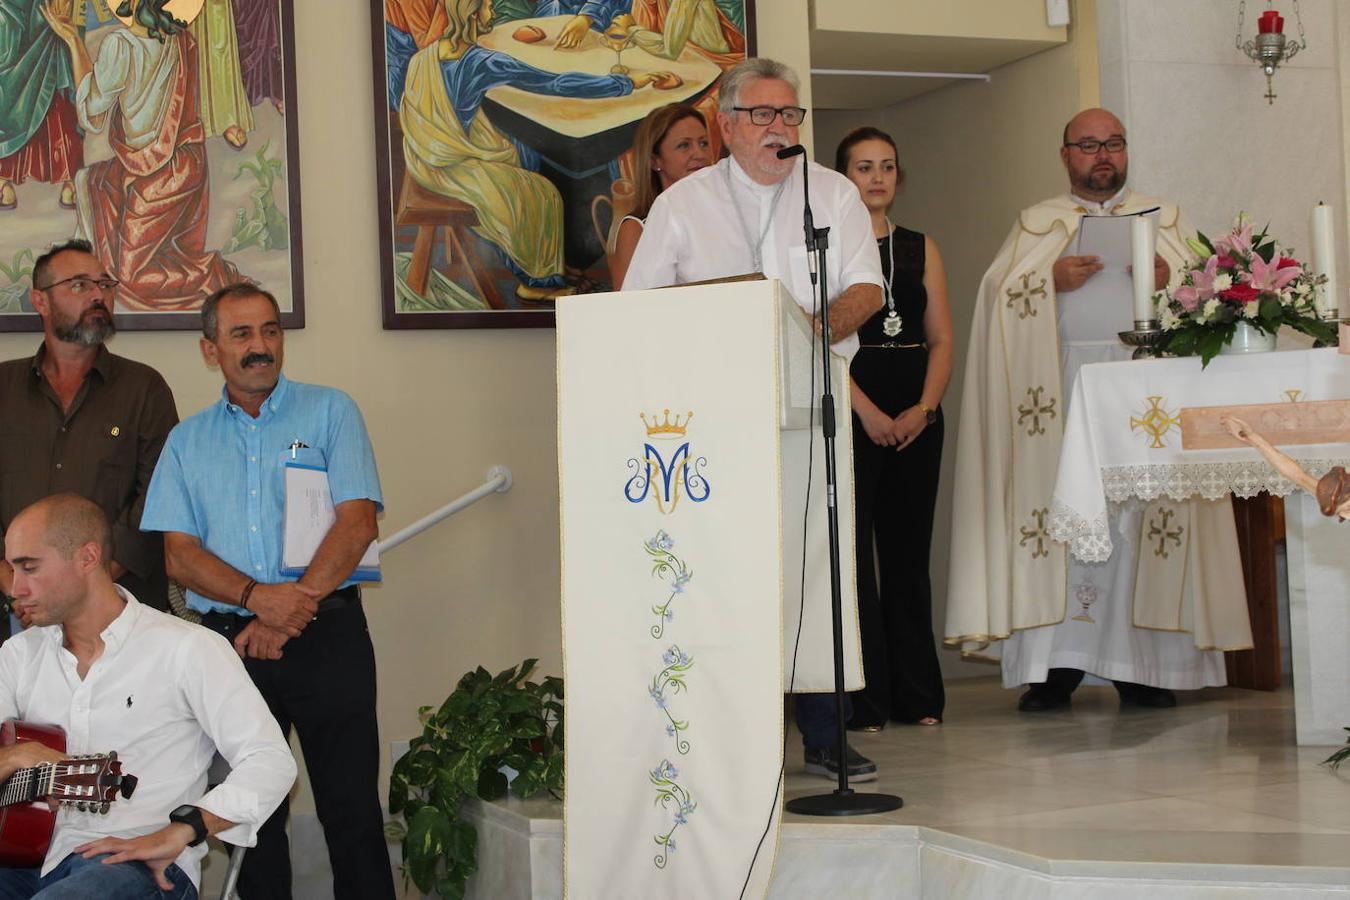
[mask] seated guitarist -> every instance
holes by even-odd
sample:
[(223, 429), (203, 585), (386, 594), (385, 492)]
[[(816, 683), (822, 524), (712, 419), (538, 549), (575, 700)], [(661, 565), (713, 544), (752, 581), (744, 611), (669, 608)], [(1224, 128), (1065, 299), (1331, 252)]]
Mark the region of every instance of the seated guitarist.
[[(67, 737), (66, 755), (27, 741), (0, 749), (0, 780), (17, 770), (75, 754), (117, 752), (126, 772), (140, 780), (133, 797), (117, 800), (105, 815), (63, 806), (57, 814), (50, 846), (41, 869), (0, 869), (0, 900), (15, 898), (196, 898), (206, 835), (216, 834), (229, 843), (252, 846), (257, 829), (279, 804), (294, 782), (297, 765), (276, 723), (229, 642), (209, 630), (143, 606), (109, 576), (111, 531), (101, 508), (71, 493), (40, 500), (19, 514), (5, 534), (5, 556), (14, 569), (13, 601), (35, 625), (0, 646), (0, 717), (61, 726)], [(231, 764), (227, 780), (207, 792), (207, 772), (217, 751)]]

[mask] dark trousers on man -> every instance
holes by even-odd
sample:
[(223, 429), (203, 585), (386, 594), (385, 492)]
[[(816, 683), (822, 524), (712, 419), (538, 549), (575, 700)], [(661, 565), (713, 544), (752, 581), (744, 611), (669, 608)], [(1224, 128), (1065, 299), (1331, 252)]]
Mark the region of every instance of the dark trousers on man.
[[(298, 735), (330, 859), (335, 899), (380, 900), (396, 896), (377, 787), (379, 754), (376, 715), (376, 681), (374, 653), (360, 599), (332, 609), (322, 609), (300, 636), (285, 643), (281, 660), (245, 659), (246, 668), (287, 738), (293, 726)], [(288, 900), (291, 896), (291, 858), (286, 830), (289, 802), (285, 800), (260, 829), (257, 846), (248, 850), (238, 886), (242, 900)], [(249, 620), (229, 614), (207, 614), (202, 623), (232, 640)]]

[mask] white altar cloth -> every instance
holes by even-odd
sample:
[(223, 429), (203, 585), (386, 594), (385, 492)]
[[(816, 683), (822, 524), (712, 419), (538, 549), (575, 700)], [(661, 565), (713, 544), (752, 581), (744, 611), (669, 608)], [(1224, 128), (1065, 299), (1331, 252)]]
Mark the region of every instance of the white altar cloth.
[[(1110, 557), (1111, 545), (1106, 527), (1107, 504), (1134, 498), (1149, 500), (1164, 496), (1177, 500), (1196, 496), (1215, 499), (1229, 492), (1246, 498), (1263, 491), (1285, 497), (1297, 738), (1298, 745), (1334, 745), (1344, 741), (1342, 726), (1350, 722), (1350, 604), (1350, 527), (1319, 514), (1315, 500), (1300, 492), (1251, 449), (1181, 450), (1180, 409), (1191, 407), (1350, 399), (1350, 358), (1332, 348), (1218, 357), (1203, 371), (1197, 357), (1085, 365), (1073, 385), (1053, 500), (1050, 535), (1068, 544), (1074, 556), (1089, 561)], [(1334, 465), (1350, 466), (1350, 444), (1285, 445), (1280, 448), (1318, 478)]]

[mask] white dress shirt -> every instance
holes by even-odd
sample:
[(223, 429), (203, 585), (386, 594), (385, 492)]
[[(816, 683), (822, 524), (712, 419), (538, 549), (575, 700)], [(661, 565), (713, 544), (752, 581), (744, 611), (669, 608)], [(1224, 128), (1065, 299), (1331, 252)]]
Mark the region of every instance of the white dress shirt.
[[(135, 837), (166, 827), (171, 810), (188, 803), (238, 824), (218, 834), (229, 843), (253, 847), (257, 829), (276, 808), (294, 783), (297, 765), (273, 717), (228, 641), (207, 629), (142, 605), (128, 592), (118, 587), (127, 607), (101, 634), (105, 649), (81, 681), (75, 656), (63, 646), (63, 628), (58, 625), (27, 629), (0, 645), (0, 717), (59, 726), (65, 730), (68, 754), (117, 752), (125, 773), (139, 777), (134, 796), (115, 800), (106, 816), (62, 806), (41, 874), (46, 875), (80, 844), (105, 837)], [(186, 848), (176, 861), (196, 885), (200, 880), (200, 861), (209, 849), (205, 843)], [(207, 793), (207, 773), (217, 751), (232, 766), (228, 779)]]
[[(803, 227), (802, 165), (794, 165), (775, 208), (773, 199), (779, 185), (762, 185), (752, 180), (730, 156), (682, 179), (656, 197), (625, 278), (624, 290), (639, 290), (753, 273), (752, 242), (747, 240), (746, 227), (757, 237), (767, 229), (762, 248), (762, 271), (767, 278), (778, 278), (804, 310), (814, 315), (816, 298), (810, 279)], [(883, 286), (880, 258), (869, 215), (854, 184), (838, 173), (811, 162), (810, 193), (815, 227), (830, 227), (828, 255), (828, 296), (832, 301), (850, 286), (861, 283)], [(859, 344), (855, 334), (834, 343), (833, 350), (851, 359)], [(745, 224), (744, 229), (737, 217), (738, 207)]]

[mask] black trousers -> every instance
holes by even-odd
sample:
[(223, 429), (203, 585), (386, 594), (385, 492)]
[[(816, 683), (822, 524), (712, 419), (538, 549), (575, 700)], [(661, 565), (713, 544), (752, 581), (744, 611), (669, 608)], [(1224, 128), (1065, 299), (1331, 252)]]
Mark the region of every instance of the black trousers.
[(944, 416), (939, 408), (936, 421), (925, 428), (912, 444), (901, 450), (872, 443), (856, 414), (853, 418), (853, 439), (858, 610), (866, 688), (853, 694), (853, 725), (880, 725), (887, 721), (914, 722), (928, 716), (943, 718), (945, 694), (932, 627), (932, 595), (929, 560), (944, 432)]
[[(245, 659), (245, 666), (287, 738), (293, 726), (299, 737), (329, 855), (335, 898), (358, 900), (395, 898), (392, 870), (383, 830), (383, 815), (377, 791), (379, 754), (376, 713), (376, 677), (374, 652), (362, 606), (358, 600), (340, 608), (322, 612), (300, 635), (284, 644), (281, 660)], [(242, 900), (290, 900), (292, 873), (286, 825), (290, 805), (287, 798), (259, 830), (257, 846), (247, 851), (238, 887)], [(231, 615), (206, 615), (202, 623), (232, 640), (248, 619)]]

